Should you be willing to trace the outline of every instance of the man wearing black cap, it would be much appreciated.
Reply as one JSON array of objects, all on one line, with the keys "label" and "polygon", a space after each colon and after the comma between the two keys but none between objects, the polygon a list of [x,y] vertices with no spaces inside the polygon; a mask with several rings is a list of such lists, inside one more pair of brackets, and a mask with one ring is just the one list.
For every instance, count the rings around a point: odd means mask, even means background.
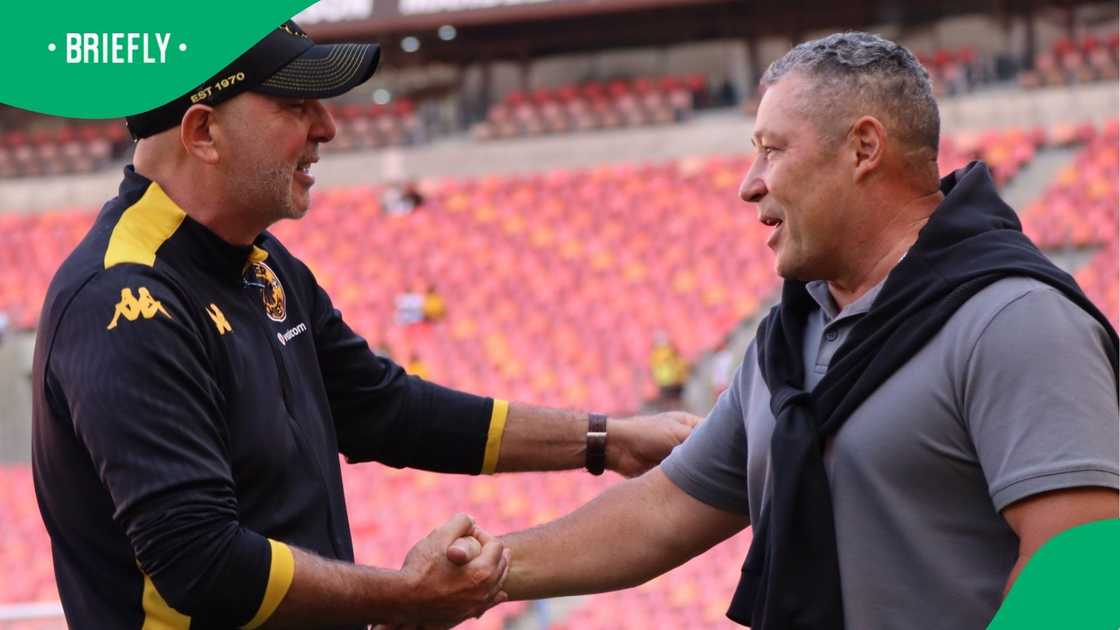
[{"label": "man wearing black cap", "polygon": [[687,435],[695,419],[683,414],[610,421],[598,414],[542,409],[456,392],[407,375],[399,366],[376,356],[342,319],[307,267],[264,230],[276,221],[306,214],[318,144],[332,140],[335,124],[320,102],[368,79],[377,65],[378,48],[368,44],[316,45],[290,21],[196,89],[159,108],[127,119],[138,145],[117,197],[106,203],[90,232],[59,270],[47,294],[35,353],[33,466],[40,507],[50,535],[59,593],[71,627],[90,628],[357,627],[376,622],[452,624],[500,602],[509,559],[501,544],[459,514],[417,544],[397,571],[354,565],[338,458],[455,473],[607,467],[629,476],[650,468]]}]

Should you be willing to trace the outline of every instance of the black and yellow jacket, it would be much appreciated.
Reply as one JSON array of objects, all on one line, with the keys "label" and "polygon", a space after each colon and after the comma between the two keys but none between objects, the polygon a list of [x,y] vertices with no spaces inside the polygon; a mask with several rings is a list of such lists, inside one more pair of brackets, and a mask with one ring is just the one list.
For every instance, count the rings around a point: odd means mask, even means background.
[{"label": "black and yellow jacket", "polygon": [[93,227],[53,278],[42,313],[33,367],[34,410],[33,469],[39,505],[51,539],[56,578],[68,622],[73,628],[224,628],[260,626],[274,611],[290,585],[294,568],[290,544],[329,558],[354,560],[340,473],[339,452],[353,462],[378,461],[392,466],[464,473],[490,472],[495,467],[507,404],[453,391],[407,375],[400,367],[371,353],[365,341],[348,327],[307,268],[267,232],[250,247],[232,246],[186,215],[160,188],[128,167],[118,196],[104,206]]}]

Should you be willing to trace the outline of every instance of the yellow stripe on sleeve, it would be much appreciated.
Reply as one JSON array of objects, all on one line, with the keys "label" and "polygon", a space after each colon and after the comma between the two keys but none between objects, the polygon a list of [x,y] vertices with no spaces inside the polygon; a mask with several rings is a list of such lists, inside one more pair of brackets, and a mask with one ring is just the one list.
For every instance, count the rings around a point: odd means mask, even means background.
[{"label": "yellow stripe on sleeve", "polygon": [[268,581],[263,599],[256,614],[243,628],[250,630],[257,628],[265,623],[275,611],[289,590],[294,574],[294,557],[291,550],[286,544],[269,539],[271,550],[271,561]]},{"label": "yellow stripe on sleeve", "polygon": [[141,630],[187,630],[191,624],[191,619],[173,608],[166,602],[156,588],[150,577],[144,574],[144,579],[141,605],[144,612],[144,618]]},{"label": "yellow stripe on sleeve", "polygon": [[484,457],[481,474],[493,474],[497,466],[501,443],[508,415],[509,403],[504,400],[494,399],[487,440],[484,453]]}]

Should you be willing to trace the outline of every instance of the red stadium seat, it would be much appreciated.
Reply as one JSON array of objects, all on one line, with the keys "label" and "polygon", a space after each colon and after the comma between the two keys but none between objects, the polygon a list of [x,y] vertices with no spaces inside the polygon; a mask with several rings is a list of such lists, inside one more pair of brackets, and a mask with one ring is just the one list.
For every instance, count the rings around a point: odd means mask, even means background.
[{"label": "red stadium seat", "polygon": [[[379,186],[355,186],[322,191],[304,222],[279,224],[274,232],[304,258],[354,328],[399,358],[416,355],[429,367],[432,380],[469,391],[544,404],[591,407],[613,413],[630,413],[658,393],[645,364],[656,332],[666,331],[689,362],[716,346],[743,318],[753,315],[778,287],[763,228],[737,198],[737,186],[751,163],[748,157],[699,157],[658,165],[629,164],[510,177],[496,176],[426,183],[424,206],[407,216],[388,216],[381,211]],[[364,465],[343,467],[358,561],[397,567],[412,544],[449,515],[465,509],[493,532],[524,528],[570,511],[615,481],[577,473],[466,478]],[[1027,231],[1043,248],[1087,247],[1100,248],[1076,276],[1090,297],[1118,322],[1118,124],[1113,120],[1101,130],[1079,128],[1075,139],[1091,134],[1087,145],[1023,215]],[[745,532],[667,575],[630,591],[598,596],[567,618],[569,628],[734,628],[723,613],[751,538]],[[39,215],[0,214],[0,306],[19,327],[33,327],[49,276],[92,221],[92,210],[65,210]],[[56,599],[46,536],[36,511],[29,468],[11,465],[0,470],[0,564],[21,567],[21,579],[0,581],[0,603]],[[945,138],[940,164],[943,172],[983,156],[1008,180],[1031,159],[1044,134],[1032,129]],[[428,284],[437,286],[448,307],[445,319],[433,324],[406,327],[395,320],[395,296]],[[522,604],[500,606],[464,628],[497,628],[526,609]],[[339,234],[368,234],[364,248],[348,247]],[[574,90],[560,98],[579,99]]]}]

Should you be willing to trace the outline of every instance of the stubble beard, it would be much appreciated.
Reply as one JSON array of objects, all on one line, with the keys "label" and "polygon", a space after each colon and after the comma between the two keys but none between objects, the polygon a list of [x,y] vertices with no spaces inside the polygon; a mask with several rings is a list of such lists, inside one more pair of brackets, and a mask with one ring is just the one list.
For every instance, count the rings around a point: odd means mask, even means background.
[{"label": "stubble beard", "polygon": [[251,175],[243,182],[244,200],[257,205],[258,211],[262,212],[269,225],[284,219],[300,219],[307,211],[297,208],[293,197],[294,175],[294,166],[271,164],[262,164],[250,170]]}]

